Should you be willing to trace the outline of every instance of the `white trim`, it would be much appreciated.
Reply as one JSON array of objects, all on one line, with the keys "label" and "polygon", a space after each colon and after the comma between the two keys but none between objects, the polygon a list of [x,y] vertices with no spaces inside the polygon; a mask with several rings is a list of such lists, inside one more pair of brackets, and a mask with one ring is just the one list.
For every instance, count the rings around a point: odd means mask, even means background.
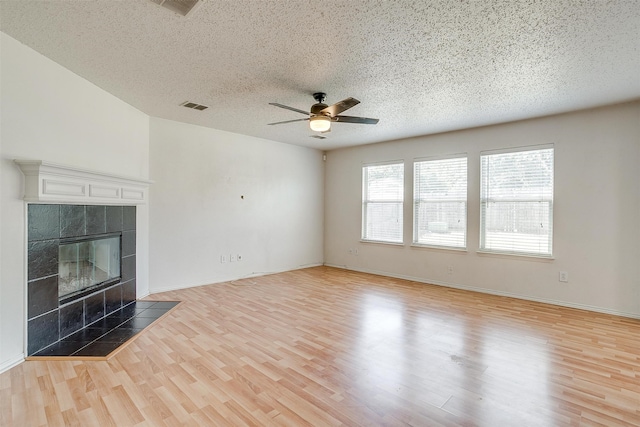
[{"label": "white trim", "polygon": [[414,164],[419,162],[432,161],[452,159],[459,158],[466,158],[468,164],[468,152],[459,152],[461,153],[448,154],[431,156],[423,157],[417,157],[412,160]]},{"label": "white trim", "polygon": [[146,204],[148,200],[148,187],[154,181],[116,175],[57,164],[40,160],[15,159],[14,163],[20,168],[25,177],[24,201],[34,203],[128,205]]},{"label": "white trim", "polygon": [[398,159],[396,160],[392,160],[376,162],[366,163],[368,162],[364,162],[360,165],[364,168],[364,167],[377,166],[381,166],[399,164],[405,164],[405,160],[403,159]]},{"label": "white trim", "polygon": [[102,197],[106,198],[117,199],[120,197],[120,188],[111,186],[95,185],[89,184],[89,196],[98,198]]},{"label": "white trim", "polygon": [[451,251],[457,253],[465,254],[469,252],[467,248],[465,247],[440,246],[436,245],[430,245],[413,242],[410,246],[412,248],[438,250],[450,252]]},{"label": "white trim", "polygon": [[554,261],[555,257],[553,255],[531,254],[533,253],[519,252],[496,251],[486,250],[477,250],[476,253],[481,256],[492,256],[504,258],[514,258],[512,257],[523,258],[524,260],[545,261]]},{"label": "white trim", "polygon": [[[465,152],[443,157],[423,158],[417,158],[413,160],[412,181],[412,229],[411,246],[450,249],[467,250],[468,238],[468,202],[469,160],[468,153]],[[462,246],[450,246],[445,244],[429,243],[420,241],[420,227],[419,214],[421,205],[431,203],[462,203],[464,206],[464,217],[465,221],[463,235],[464,241]],[[422,188],[422,176],[417,169],[421,169],[422,165],[428,167],[437,162],[450,161],[455,160],[458,164],[457,160],[464,160],[459,166],[464,163],[464,198],[442,198],[420,197],[420,191]],[[440,173],[439,166],[435,168]],[[429,222],[426,224],[429,229]],[[462,197],[462,194],[457,195]]]},{"label": "white trim", "polygon": [[121,196],[123,200],[137,200],[144,201],[145,197],[145,192],[141,190],[137,190],[124,188],[122,190],[122,194]]},{"label": "white trim", "polygon": [[480,157],[487,155],[504,154],[508,153],[521,152],[542,150],[549,149],[554,149],[554,143],[544,143],[546,144],[531,145],[515,147],[487,150],[480,151]]},{"label": "white trim", "polygon": [[417,277],[374,270],[350,267],[345,265],[336,265],[325,263],[325,266],[364,273],[412,281],[420,283],[435,285],[450,288],[512,298],[571,308],[601,313],[635,319],[640,319],[640,313],[635,313],[627,312],[589,305],[537,297],[489,289],[432,280]]},{"label": "white trim", "polygon": [[164,287],[155,289],[145,296],[151,296],[160,293],[193,288],[197,287],[222,284],[239,280],[276,274],[316,267],[323,266],[326,264],[320,263],[314,263],[305,265],[289,269],[267,272],[254,272],[246,275],[213,282],[209,282],[198,284],[171,286]]},{"label": "white trim", "polygon": [[8,359],[0,365],[0,374],[1,374],[18,365],[24,362],[25,360],[25,355],[26,354],[22,353],[17,355],[12,358]]},{"label": "white trim", "polygon": [[[366,236],[368,221],[367,215],[368,211],[367,206],[376,204],[385,203],[399,205],[400,213],[399,219],[404,223],[405,197],[406,188],[405,184],[406,178],[406,171],[404,159],[400,161],[392,161],[375,164],[363,164],[361,170],[361,241],[366,241],[380,243],[385,242],[397,244],[404,244],[403,227],[399,230],[401,234],[401,241],[395,241],[370,239]],[[387,200],[370,199],[369,195],[369,185],[368,174],[369,168],[380,166],[397,166],[402,166],[402,193],[399,199]]]},{"label": "white trim", "polygon": [[23,332],[23,340],[22,344],[23,350],[23,357],[28,354],[28,290],[29,286],[28,273],[28,219],[28,203],[24,202],[23,205],[23,235],[24,249],[22,258],[23,264],[23,302],[22,300],[24,317],[22,324]]},{"label": "white trim", "polygon": [[[541,257],[553,259],[554,223],[555,166],[555,148],[553,144],[511,148],[502,150],[484,151],[480,152],[480,216],[479,239],[479,251],[486,253],[496,252],[511,255],[520,255],[528,257]],[[488,235],[487,217],[491,218],[487,211],[493,204],[514,203],[523,202],[546,203],[548,207],[548,230],[547,235],[549,252],[531,252],[488,247],[489,246],[498,246],[498,244],[487,245]],[[525,197],[498,197],[494,194],[490,197],[491,193],[499,192],[492,188],[490,181],[492,175],[491,158],[502,155],[518,155],[522,153],[545,151],[551,153],[551,174],[550,178],[551,194],[547,195],[548,186],[538,187],[537,194],[529,194]],[[503,242],[522,243],[522,241],[512,233],[506,231],[502,234],[509,235]],[[536,163],[530,163],[525,168],[530,171]],[[545,220],[541,218],[540,227]],[[542,173],[536,170],[536,178],[538,173]],[[505,170],[511,171],[512,167]],[[539,245],[545,242],[541,240]]]},{"label": "white trim", "polygon": [[383,241],[379,240],[359,239],[361,243],[374,244],[380,244],[384,245],[397,246],[401,247],[405,246],[405,243],[403,242]]},{"label": "white trim", "polygon": [[85,185],[78,183],[74,183],[66,182],[43,178],[42,181],[42,190],[43,194],[66,196],[85,197]]}]

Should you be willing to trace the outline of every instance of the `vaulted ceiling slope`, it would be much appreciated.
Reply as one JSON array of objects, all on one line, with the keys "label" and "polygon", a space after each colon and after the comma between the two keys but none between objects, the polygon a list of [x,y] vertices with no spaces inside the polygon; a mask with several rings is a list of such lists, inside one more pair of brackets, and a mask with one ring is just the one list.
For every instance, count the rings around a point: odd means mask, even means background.
[{"label": "vaulted ceiling slope", "polygon": [[[175,120],[298,145],[328,149],[480,126],[582,109],[640,98],[640,2],[634,0],[451,1],[447,0],[313,0],[207,0],[185,17],[148,0],[30,1],[1,0],[0,5],[0,30],[151,116]],[[266,123],[304,118],[298,113],[268,105],[273,101],[307,111],[314,102],[311,93],[326,91],[328,105],[350,96],[362,101],[347,114],[381,119],[378,125],[335,124],[325,140],[314,139],[305,121],[270,127]],[[185,100],[210,107],[202,111],[179,106]]]}]

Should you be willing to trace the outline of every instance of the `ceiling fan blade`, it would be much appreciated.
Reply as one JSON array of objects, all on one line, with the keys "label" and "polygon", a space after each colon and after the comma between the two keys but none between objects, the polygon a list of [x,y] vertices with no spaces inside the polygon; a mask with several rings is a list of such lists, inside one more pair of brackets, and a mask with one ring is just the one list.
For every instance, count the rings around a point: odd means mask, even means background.
[{"label": "ceiling fan blade", "polygon": [[333,117],[351,108],[360,103],[360,101],[354,98],[350,97],[336,103],[332,105],[327,107],[320,111],[320,114],[324,114],[328,113],[329,115]]},{"label": "ceiling fan blade", "polygon": [[308,121],[309,119],[307,118],[305,119],[299,119],[284,121],[276,122],[272,123],[268,123],[268,125],[275,125],[289,123],[303,121]]},{"label": "ceiling fan blade", "polygon": [[332,118],[332,121],[339,122],[349,123],[366,124],[377,124],[379,121],[379,119],[359,117],[347,116],[336,116]]},{"label": "ceiling fan blade", "polygon": [[271,105],[285,109],[300,113],[305,115],[309,115],[309,111],[305,111],[292,107],[277,103],[269,103],[269,105]]}]

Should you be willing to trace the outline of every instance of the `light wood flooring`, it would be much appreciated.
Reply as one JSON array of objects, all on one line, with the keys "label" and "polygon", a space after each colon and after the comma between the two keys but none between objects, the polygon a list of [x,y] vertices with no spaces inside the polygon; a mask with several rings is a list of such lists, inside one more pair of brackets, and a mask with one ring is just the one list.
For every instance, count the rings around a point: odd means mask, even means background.
[{"label": "light wood flooring", "polygon": [[28,361],[0,375],[0,425],[5,426],[241,426],[358,426],[377,425],[400,426],[640,426],[640,320],[636,320],[329,268],[320,267],[154,295],[153,300],[181,300],[185,302],[142,334],[109,361]]}]

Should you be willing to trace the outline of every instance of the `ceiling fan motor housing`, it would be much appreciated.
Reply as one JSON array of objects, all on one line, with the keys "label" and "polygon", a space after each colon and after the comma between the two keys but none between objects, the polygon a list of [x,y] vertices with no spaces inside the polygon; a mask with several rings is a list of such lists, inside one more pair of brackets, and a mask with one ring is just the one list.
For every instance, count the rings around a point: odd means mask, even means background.
[{"label": "ceiling fan motor housing", "polygon": [[319,113],[324,109],[329,106],[323,103],[326,98],[326,93],[322,92],[317,92],[313,94],[313,98],[318,102],[316,104],[312,105],[310,112],[312,116],[321,115],[325,115],[330,116],[330,114],[324,113]]},{"label": "ceiling fan motor housing", "polygon": [[327,113],[319,113],[329,105],[320,102],[313,105],[312,106],[310,112],[312,116],[319,115],[330,115]]}]

